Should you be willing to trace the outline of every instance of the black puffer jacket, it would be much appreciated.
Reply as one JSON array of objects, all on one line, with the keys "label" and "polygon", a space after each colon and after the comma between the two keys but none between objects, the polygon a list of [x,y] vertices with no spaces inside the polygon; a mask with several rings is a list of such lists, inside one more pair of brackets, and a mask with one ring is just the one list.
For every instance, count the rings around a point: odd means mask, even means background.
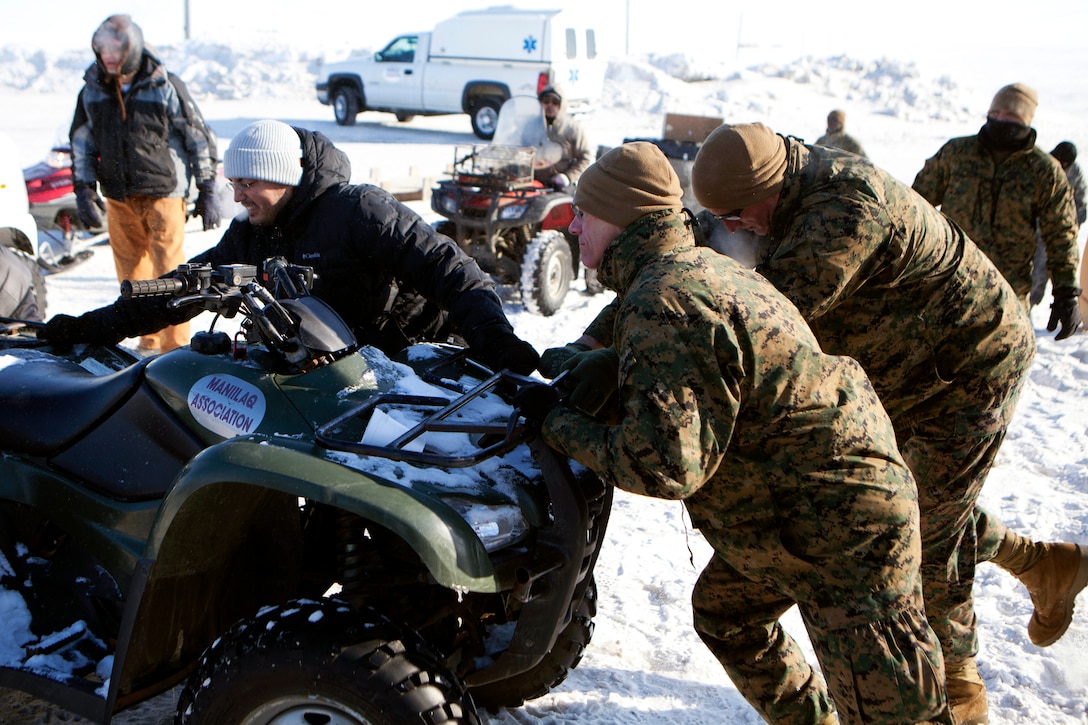
[{"label": "black puffer jacket", "polygon": [[[270,256],[283,256],[291,263],[313,267],[317,277],[313,293],[330,304],[353,328],[359,341],[393,353],[412,340],[444,340],[447,332],[458,333],[485,362],[493,344],[514,334],[489,277],[450,239],[434,231],[421,218],[382,189],[373,186],[349,184],[350,162],[323,134],[295,128],[302,140],[304,163],[303,177],[291,200],[280,213],[274,226],[260,227],[236,218],[217,245],[190,261],[215,265],[239,263],[259,265]],[[83,316],[92,327],[90,341],[119,341],[194,317],[200,309],[167,310],[161,299],[146,298],[130,300],[119,299],[113,306]]]},{"label": "black puffer jacket", "polygon": [[78,185],[100,183],[104,197],[118,200],[138,195],[160,198],[185,196],[191,179],[199,186],[214,183],[216,172],[216,147],[215,138],[181,80],[168,71],[154,55],[144,51],[140,67],[126,92],[119,91],[115,79],[106,78],[97,62],[87,69],[70,130],[74,182]]}]

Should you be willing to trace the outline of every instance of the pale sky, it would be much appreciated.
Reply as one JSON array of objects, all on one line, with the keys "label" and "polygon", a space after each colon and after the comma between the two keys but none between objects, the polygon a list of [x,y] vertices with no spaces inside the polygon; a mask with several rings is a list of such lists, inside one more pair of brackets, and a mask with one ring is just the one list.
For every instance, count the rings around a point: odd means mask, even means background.
[{"label": "pale sky", "polygon": [[[755,3],[731,3],[709,0],[509,0],[505,3],[529,8],[552,7],[591,9],[601,42],[611,42],[614,53],[680,52],[734,59],[739,45],[779,46],[796,56],[845,54],[857,58],[888,57],[913,60],[959,48],[978,48],[1008,55],[1056,44],[1081,45],[1088,28],[1088,4],[1082,0],[993,0],[981,4],[954,0],[916,0],[888,9],[888,4],[864,0],[809,1],[782,0],[755,10]],[[362,0],[340,1],[259,0],[255,2],[203,0],[0,0],[0,46],[12,44],[70,49],[89,46],[92,31],[111,13],[129,13],[142,28],[148,43],[162,45],[179,44],[184,38],[186,4],[191,38],[244,43],[268,38],[295,44],[300,48],[379,47],[398,33],[428,29],[436,22],[461,10],[501,4],[498,0],[469,0],[461,3],[447,0]]]}]

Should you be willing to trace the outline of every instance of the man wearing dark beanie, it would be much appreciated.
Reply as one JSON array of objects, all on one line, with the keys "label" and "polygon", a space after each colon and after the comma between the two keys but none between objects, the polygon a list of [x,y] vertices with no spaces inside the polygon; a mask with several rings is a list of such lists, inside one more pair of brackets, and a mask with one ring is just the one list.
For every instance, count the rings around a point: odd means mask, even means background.
[{"label": "man wearing dark beanie", "polygon": [[[611,150],[584,172],[575,193],[576,216],[570,230],[580,238],[581,258],[617,296],[608,347],[572,355],[563,364],[576,386],[564,405],[549,385],[520,391],[515,401],[527,419],[540,422],[543,440],[624,491],[665,499],[680,499],[714,551],[692,594],[695,629],[746,699],[766,722],[832,724],[948,722],[940,647],[925,618],[919,571],[920,550],[915,485],[896,448],[892,425],[860,366],[851,358],[826,355],[793,304],[756,272],[695,243],[692,216],[682,208],[682,187],[669,161],[655,144],[636,141]],[[807,662],[799,645],[779,624],[780,616],[795,603],[800,608],[823,674]],[[601,388],[617,392],[617,411],[609,411],[609,422],[593,415],[603,401],[578,389],[588,367]],[[777,166],[773,161],[749,175],[757,184],[776,184]]]},{"label": "man wearing dark beanie", "polygon": [[896,179],[868,162],[777,135],[760,123],[719,127],[703,144],[692,168],[695,197],[713,214],[727,214],[726,227],[754,230],[768,238],[768,252],[756,269],[799,306],[826,352],[854,357],[864,366],[895,426],[899,448],[917,480],[921,516],[923,575],[928,618],[943,644],[949,700],[958,724],[987,722],[985,687],[973,660],[979,648],[971,593],[976,562],[994,560],[1026,584],[1036,608],[1028,632],[1038,646],[1047,646],[1063,634],[1071,619],[1072,600],[1088,575],[1088,552],[1072,544],[1037,544],[1010,531],[974,505],[1006,431],[1035,349],[1034,330],[1016,294],[993,264],[960,228]]},{"label": "man wearing dark beanie", "polygon": [[1001,271],[1025,306],[1029,308],[1037,230],[1046,249],[1046,264],[1054,291],[1047,331],[1059,330],[1056,339],[1063,339],[1075,333],[1082,322],[1079,307],[1077,222],[1073,195],[1060,164],[1036,145],[1036,132],[1031,126],[1038,103],[1037,92],[1020,82],[1001,87],[992,100],[985,124],[976,135],[951,139],[928,160],[913,182],[913,188],[961,227]]}]

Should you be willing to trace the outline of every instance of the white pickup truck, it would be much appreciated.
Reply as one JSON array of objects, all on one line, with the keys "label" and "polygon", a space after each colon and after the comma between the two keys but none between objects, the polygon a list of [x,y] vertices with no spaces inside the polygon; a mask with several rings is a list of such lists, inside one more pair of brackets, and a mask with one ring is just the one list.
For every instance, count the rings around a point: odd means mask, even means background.
[{"label": "white pickup truck", "polygon": [[522,10],[504,6],[463,12],[436,25],[433,31],[400,35],[371,57],[352,59],[324,66],[316,88],[319,102],[332,106],[338,125],[353,125],[360,111],[381,111],[394,113],[399,121],[407,121],[416,115],[469,114],[475,136],[490,141],[502,102],[515,95],[534,95],[552,81],[562,83],[571,112],[587,110],[601,97],[607,61],[598,55],[595,31],[559,10]]}]

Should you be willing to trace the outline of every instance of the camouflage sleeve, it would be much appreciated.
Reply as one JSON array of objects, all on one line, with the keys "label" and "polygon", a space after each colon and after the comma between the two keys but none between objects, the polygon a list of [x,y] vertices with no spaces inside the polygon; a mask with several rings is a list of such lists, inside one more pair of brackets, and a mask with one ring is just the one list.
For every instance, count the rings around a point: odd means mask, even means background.
[{"label": "camouflage sleeve", "polygon": [[946,168],[943,162],[942,154],[943,148],[939,152],[927,160],[922,168],[918,173],[911,187],[934,206],[938,207],[942,204],[948,181]]},{"label": "camouflage sleeve", "polygon": [[601,311],[585,330],[585,334],[597,340],[602,346],[607,347],[612,346],[614,339],[614,327],[619,303],[617,298],[604,307]]},{"label": "camouflage sleeve", "polygon": [[[621,423],[611,426],[577,412],[561,408],[549,415],[544,428],[544,439],[552,446],[601,475],[606,482],[629,492],[664,499],[685,499],[700,488],[718,468],[728,446],[740,408],[741,382],[729,375],[743,375],[740,365],[717,365],[725,347],[733,350],[739,360],[739,348],[731,325],[709,321],[716,329],[701,332],[657,319],[654,306],[668,306],[671,310],[682,304],[666,290],[660,290],[643,306],[624,304],[619,332]],[[715,390],[713,410],[705,409],[709,390]],[[686,317],[699,324],[707,319],[697,312]]]},{"label": "camouflage sleeve", "polygon": [[873,257],[879,254],[887,238],[892,222],[883,206],[860,198],[814,194],[805,198],[802,207],[782,236],[783,241],[757,270],[797,306],[806,320],[813,321],[831,310],[863,284],[874,264]]},{"label": "camouflage sleeve", "polygon": [[1042,198],[1036,201],[1039,212],[1039,226],[1042,240],[1047,252],[1047,268],[1054,288],[1077,287],[1079,255],[1077,239],[1078,227],[1072,189],[1059,166],[1055,163],[1051,183],[1041,185]]}]

